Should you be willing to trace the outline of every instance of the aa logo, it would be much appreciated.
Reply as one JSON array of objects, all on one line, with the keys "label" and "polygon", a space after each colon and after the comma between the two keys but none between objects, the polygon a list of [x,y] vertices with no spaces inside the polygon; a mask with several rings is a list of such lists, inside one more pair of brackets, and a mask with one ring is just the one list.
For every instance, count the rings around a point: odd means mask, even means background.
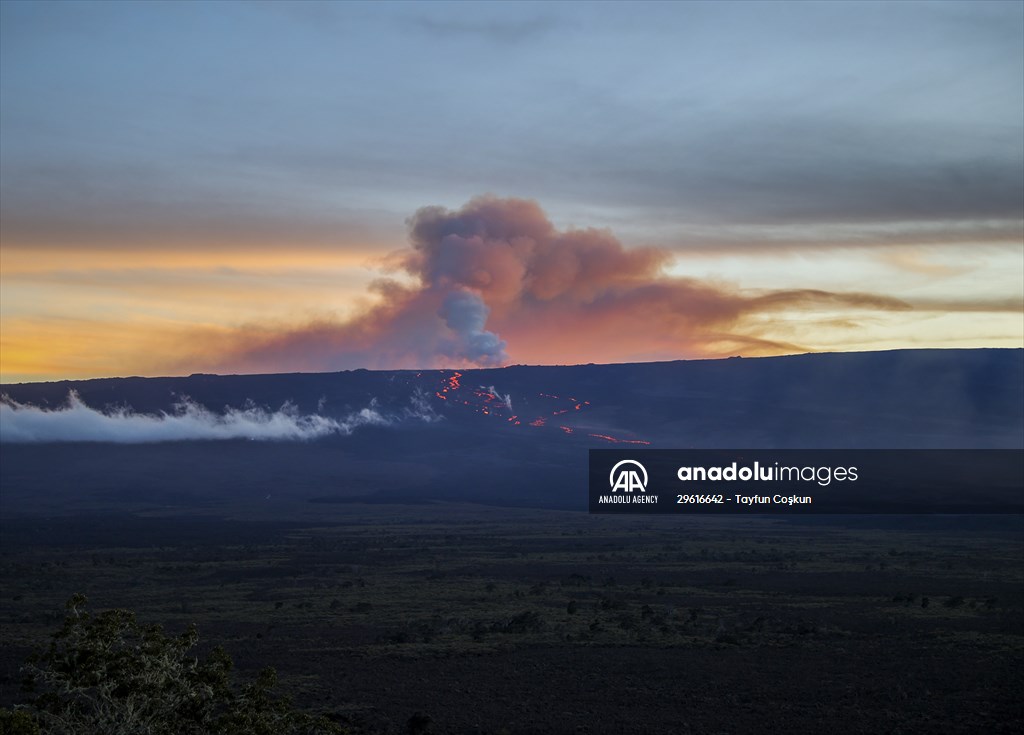
[{"label": "aa logo", "polygon": [[616,492],[620,490],[631,493],[637,490],[646,492],[648,481],[648,474],[644,466],[638,461],[627,459],[614,464],[609,476],[609,482],[612,492]]}]

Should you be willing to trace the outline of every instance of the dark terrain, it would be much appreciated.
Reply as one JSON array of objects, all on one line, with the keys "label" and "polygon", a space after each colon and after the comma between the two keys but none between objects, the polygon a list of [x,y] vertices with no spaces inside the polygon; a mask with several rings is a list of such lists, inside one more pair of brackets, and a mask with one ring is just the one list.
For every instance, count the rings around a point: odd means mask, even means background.
[{"label": "dark terrain", "polygon": [[[106,380],[3,386],[11,400],[56,408],[75,389],[87,406],[168,412],[183,395],[216,411],[250,401],[274,411],[288,400],[304,413],[343,417],[372,404],[393,423],[307,442],[189,441],[153,444],[65,443],[2,444],[0,563],[0,706],[20,701],[18,664],[60,624],[64,600],[82,591],[96,608],[125,607],[176,632],[195,621],[206,644],[223,643],[244,673],[274,665],[299,704],[370,732],[402,732],[413,711],[427,712],[437,733],[1020,732],[1024,727],[1024,527],[1019,516],[733,517],[624,517],[586,515],[586,449],[631,442],[650,447],[1019,448],[1024,444],[1024,353],[1018,349],[896,352],[652,364],[475,370]],[[442,418],[428,422],[408,409],[415,404]]]},{"label": "dark terrain", "polygon": [[1024,604],[1019,520],[961,531],[956,522],[906,529],[836,526],[807,527],[761,519],[595,517],[575,512],[498,509],[463,505],[401,506],[346,505],[343,522],[318,525],[183,518],[26,519],[7,526],[2,549],[4,654],[0,666],[0,697],[5,705],[19,699],[18,663],[57,626],[71,591],[85,592],[96,607],[126,607],[177,632],[197,621],[204,641],[223,643],[245,674],[273,664],[300,705],[376,732],[404,732],[405,721],[416,711],[428,713],[440,733],[544,733],[1019,732],[1024,721],[1020,692],[1024,686]]}]

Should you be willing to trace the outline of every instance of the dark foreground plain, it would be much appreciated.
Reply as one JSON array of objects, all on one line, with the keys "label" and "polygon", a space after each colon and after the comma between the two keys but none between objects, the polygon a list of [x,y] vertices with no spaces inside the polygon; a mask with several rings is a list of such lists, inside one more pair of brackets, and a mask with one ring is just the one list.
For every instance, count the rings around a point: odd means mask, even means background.
[{"label": "dark foreground plain", "polygon": [[1024,687],[1024,606],[1020,518],[855,519],[812,526],[764,519],[601,518],[574,512],[515,510],[462,505],[392,506],[350,504],[316,525],[177,517],[35,518],[4,525],[2,556],[0,698],[5,706],[19,701],[19,663],[60,624],[65,599],[74,591],[86,593],[95,608],[124,607],[175,632],[195,621],[205,644],[223,643],[244,674],[272,664],[299,706],[368,732],[403,733],[413,712],[427,713],[437,733],[1019,732],[1024,723],[1020,692]]},{"label": "dark foreground plain", "polygon": [[272,665],[299,706],[368,733],[406,733],[413,713],[426,713],[434,733],[1007,733],[1024,731],[1024,524],[1019,516],[725,517],[594,517],[586,515],[586,456],[591,446],[736,447],[1020,448],[1024,439],[1024,352],[1017,350],[924,351],[765,359],[474,371],[390,372],[108,380],[3,387],[17,403],[56,407],[75,389],[89,407],[168,412],[184,396],[214,412],[252,402],[273,412],[287,400],[302,413],[342,418],[373,404],[388,423],[305,442],[211,441],[123,444],[82,442],[2,444],[0,470],[0,707],[22,701],[20,663],[60,625],[65,600],[84,592],[93,609],[126,608],[174,633],[195,622],[204,646],[224,645],[244,675]]}]

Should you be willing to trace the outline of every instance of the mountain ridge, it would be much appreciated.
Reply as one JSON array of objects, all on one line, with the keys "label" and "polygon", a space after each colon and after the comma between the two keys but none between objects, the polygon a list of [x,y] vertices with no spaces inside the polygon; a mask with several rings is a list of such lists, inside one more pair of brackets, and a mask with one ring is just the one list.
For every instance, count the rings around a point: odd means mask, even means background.
[{"label": "mountain ridge", "polygon": [[777,355],[680,358],[669,360],[634,361],[626,362],[600,362],[547,364],[517,363],[495,367],[468,366],[437,368],[350,368],[331,371],[303,371],[260,373],[234,373],[196,372],[186,375],[128,375],[85,378],[65,378],[54,380],[0,382],[0,391],[10,386],[47,385],[117,380],[175,380],[216,377],[221,378],[289,376],[313,376],[360,373],[366,372],[381,373],[449,372],[496,371],[526,368],[561,368],[661,365],[685,363],[718,363],[737,360],[758,361],[786,360],[813,357],[855,355],[878,355],[900,353],[954,353],[1013,352],[1024,353],[1024,348],[980,347],[976,348],[896,348],[881,350],[832,351],[809,352]]}]

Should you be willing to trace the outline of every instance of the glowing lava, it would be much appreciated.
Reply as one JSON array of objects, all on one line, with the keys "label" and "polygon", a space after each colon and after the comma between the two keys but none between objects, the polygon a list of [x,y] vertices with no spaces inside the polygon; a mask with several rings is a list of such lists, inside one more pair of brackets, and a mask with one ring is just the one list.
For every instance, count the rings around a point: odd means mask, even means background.
[{"label": "glowing lava", "polygon": [[[512,414],[512,401],[510,396],[503,396],[492,386],[488,387],[482,386],[464,390],[461,381],[463,373],[454,371],[446,377],[442,376],[442,385],[434,393],[437,398],[446,402],[454,408],[465,406],[474,413],[484,416],[503,418],[512,426],[519,426],[525,423],[533,428],[548,429],[548,417],[558,416],[581,411],[591,406],[590,401],[571,397],[563,398],[554,394],[542,393],[535,394],[541,399],[539,409],[548,409],[541,415],[534,414],[535,418],[529,421],[517,414]],[[600,433],[589,433],[585,435],[611,444],[650,445],[649,441],[637,439],[624,439]],[[584,432],[581,426],[555,425],[566,436]],[[558,401],[563,407],[555,406],[548,408],[543,404],[550,405],[549,401]],[[523,404],[529,408],[532,403],[527,399]],[[459,395],[453,400],[449,400],[457,391]]]},{"label": "glowing lava", "polygon": [[652,443],[644,440],[637,440],[619,439],[608,435],[591,433],[589,436],[597,438],[613,443],[648,445]]},{"label": "glowing lava", "polygon": [[[455,371],[452,376],[447,379],[440,391],[435,391],[435,395],[442,400],[447,400],[446,394],[450,391],[454,392],[460,388],[460,383],[459,381],[462,376],[462,373]],[[419,377],[420,373],[416,375]]]}]

